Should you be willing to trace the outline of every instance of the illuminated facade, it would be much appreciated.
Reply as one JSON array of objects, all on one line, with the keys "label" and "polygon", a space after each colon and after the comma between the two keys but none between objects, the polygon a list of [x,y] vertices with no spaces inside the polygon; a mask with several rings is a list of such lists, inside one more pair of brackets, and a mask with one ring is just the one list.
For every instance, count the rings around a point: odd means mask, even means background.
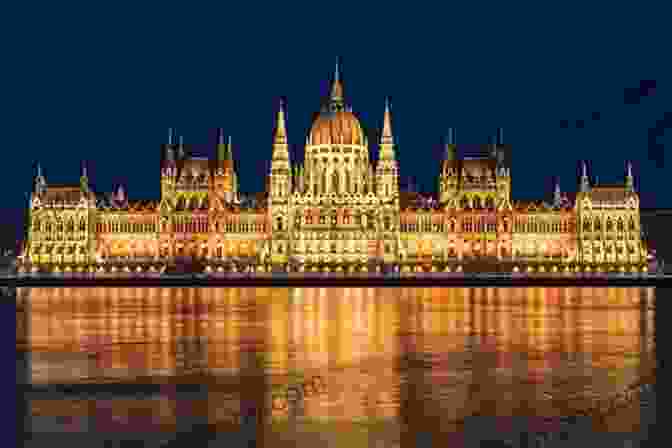
[{"label": "illuminated facade", "polygon": [[400,190],[389,101],[385,105],[377,162],[372,164],[367,138],[357,117],[346,102],[337,66],[330,92],[306,139],[303,164],[292,163],[289,156],[284,107],[282,103],[277,113],[266,192],[244,198],[239,192],[230,137],[226,142],[220,130],[215,159],[187,154],[181,138],[177,142],[172,130],[168,144],[163,146],[161,161],[161,200],[129,200],[122,187],[106,198],[93,193],[84,167],[79,185],[48,186],[39,166],[30,203],[30,223],[19,272],[159,272],[176,264],[196,272],[345,272],[398,271],[402,273],[488,271],[523,272],[645,271],[647,250],[640,236],[639,198],[634,189],[630,163],[622,186],[590,185],[584,164],[578,193],[564,195],[557,184],[553,201],[511,201],[511,168],[507,161],[510,148],[500,137],[476,156],[460,157],[451,130],[439,171],[439,192],[435,200]]}]

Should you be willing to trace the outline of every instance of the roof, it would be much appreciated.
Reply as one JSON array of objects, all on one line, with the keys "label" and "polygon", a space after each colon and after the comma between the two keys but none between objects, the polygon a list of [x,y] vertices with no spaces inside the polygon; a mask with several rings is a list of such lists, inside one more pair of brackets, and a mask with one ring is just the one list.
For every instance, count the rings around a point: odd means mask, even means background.
[{"label": "roof", "polygon": [[351,111],[332,111],[320,113],[312,124],[310,132],[310,143],[314,145],[339,143],[359,145],[364,145],[364,134],[358,118]]},{"label": "roof", "polygon": [[47,185],[44,193],[40,198],[43,203],[77,203],[84,197],[94,198],[94,193],[90,192],[87,194],[83,191],[79,185]]},{"label": "roof", "polygon": [[610,202],[623,202],[628,196],[627,191],[623,185],[619,186],[609,186],[601,185],[592,188],[590,196],[593,201]]}]

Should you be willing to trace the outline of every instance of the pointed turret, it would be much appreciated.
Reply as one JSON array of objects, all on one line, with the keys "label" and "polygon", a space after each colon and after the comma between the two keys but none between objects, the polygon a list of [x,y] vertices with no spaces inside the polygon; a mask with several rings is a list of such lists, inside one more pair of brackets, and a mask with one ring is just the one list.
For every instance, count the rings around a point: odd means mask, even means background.
[{"label": "pointed turret", "polygon": [[394,147],[394,142],[391,123],[390,103],[388,98],[386,98],[385,103],[383,126],[382,135],[381,134],[380,145],[379,160],[395,160]]},{"label": "pointed turret", "polygon": [[274,145],[283,145],[287,144],[287,135],[285,119],[284,102],[281,98],[280,102],[276,120],[276,127],[274,135]]},{"label": "pointed turret", "polygon": [[217,145],[217,161],[223,161],[227,159],[227,152],[228,152],[223,130],[222,128],[218,128]]},{"label": "pointed turret", "polygon": [[630,193],[634,192],[634,179],[632,173],[632,165],[630,161],[627,162],[626,171],[626,178],[625,187],[627,192]]},{"label": "pointed turret", "polygon": [[87,168],[85,162],[82,162],[82,166],[80,180],[80,186],[83,191],[88,192],[89,190],[88,178],[87,173]]},{"label": "pointed turret", "polygon": [[290,193],[292,179],[287,140],[286,122],[284,106],[284,102],[281,98],[276,118],[276,126],[273,138],[273,145],[270,177],[271,195],[275,198],[280,198]]},{"label": "pointed turret", "polygon": [[38,161],[37,166],[37,174],[34,180],[35,186],[35,193],[39,195],[44,193],[46,189],[46,181],[44,176],[43,176],[40,163]]},{"label": "pointed turret", "polygon": [[228,142],[226,154],[226,160],[230,160],[233,161],[233,154],[232,137],[230,134],[228,137]]},{"label": "pointed turret", "polygon": [[444,156],[445,160],[457,160],[457,151],[455,143],[455,129],[449,127],[447,140],[445,150],[445,154]]},{"label": "pointed turret", "polygon": [[335,71],[330,93],[330,102],[334,105],[338,105],[342,106],[344,101],[343,88],[340,71],[340,65],[337,57],[336,62]]},{"label": "pointed turret", "polygon": [[125,204],[127,199],[125,191],[123,187],[124,186],[120,184],[117,189],[116,193],[114,196],[115,200],[121,205]]},{"label": "pointed turret", "polygon": [[580,183],[580,191],[585,193],[589,191],[590,189],[590,185],[587,173],[587,169],[586,162],[582,160],[582,171]]},{"label": "pointed turret", "polygon": [[397,164],[395,156],[394,143],[391,120],[390,103],[389,98],[386,98],[385,105],[382,134],[380,140],[378,162],[376,168],[377,196],[390,199],[398,195],[398,176]]},{"label": "pointed turret", "polygon": [[185,157],[184,144],[183,140],[183,136],[179,136],[178,140],[178,144],[177,155],[179,160],[183,160]]},{"label": "pointed turret", "polygon": [[559,177],[556,178],[554,193],[553,198],[553,202],[554,206],[559,207],[561,202],[561,191]]}]

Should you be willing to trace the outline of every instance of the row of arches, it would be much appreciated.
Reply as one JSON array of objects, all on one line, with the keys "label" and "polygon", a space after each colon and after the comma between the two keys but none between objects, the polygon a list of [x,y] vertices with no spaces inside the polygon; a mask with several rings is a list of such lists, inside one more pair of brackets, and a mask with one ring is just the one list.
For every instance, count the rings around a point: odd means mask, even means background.
[{"label": "row of arches", "polygon": [[87,232],[87,219],[83,217],[75,218],[76,217],[64,218],[57,216],[53,217],[47,217],[43,218],[37,217],[33,218],[32,223],[32,231],[42,233],[63,233],[70,234],[76,231],[81,232]]},{"label": "row of arches", "polygon": [[622,217],[613,218],[608,216],[607,217],[597,216],[589,217],[591,216],[585,216],[581,218],[581,228],[583,232],[617,232],[621,233],[626,231],[626,221],[627,223],[627,231],[636,231],[636,224],[635,220],[632,216],[626,219]]}]

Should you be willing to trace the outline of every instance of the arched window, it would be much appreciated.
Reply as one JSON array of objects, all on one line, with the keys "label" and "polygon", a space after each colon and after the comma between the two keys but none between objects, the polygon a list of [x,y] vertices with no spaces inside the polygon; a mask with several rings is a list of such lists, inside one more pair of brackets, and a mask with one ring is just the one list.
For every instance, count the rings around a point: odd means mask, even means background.
[{"label": "arched window", "polygon": [[599,218],[595,220],[594,226],[594,230],[599,232],[600,230],[601,232],[601,223]]},{"label": "arched window", "polygon": [[276,220],[277,230],[283,230],[283,222],[282,217],[278,217]]},{"label": "arched window", "polygon": [[583,224],[583,231],[586,232],[590,232],[591,230],[591,224],[589,219],[585,219],[584,217]]},{"label": "arched window", "polygon": [[613,231],[613,223],[611,219],[609,217],[606,222],[606,231],[609,232]]},{"label": "arched window", "polygon": [[634,219],[630,218],[629,223],[629,231],[634,231],[635,229],[635,224]]}]

